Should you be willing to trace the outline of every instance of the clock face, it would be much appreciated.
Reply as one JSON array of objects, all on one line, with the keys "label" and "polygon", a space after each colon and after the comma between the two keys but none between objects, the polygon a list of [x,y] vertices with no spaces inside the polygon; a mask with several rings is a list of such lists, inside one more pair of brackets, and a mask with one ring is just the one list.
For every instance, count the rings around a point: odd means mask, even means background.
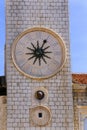
[{"label": "clock face", "polygon": [[30,111],[30,118],[32,125],[37,126],[48,126],[46,125],[50,124],[51,118],[51,112],[49,108],[45,106],[39,106],[32,108]]},{"label": "clock face", "polygon": [[33,28],[26,31],[25,31],[18,36],[15,40],[12,46],[12,58],[15,65],[18,70],[23,74],[31,78],[36,79],[45,79],[50,77],[54,75],[59,71],[60,71],[65,62],[66,56],[66,49],[63,40],[60,38],[61,37],[52,31],[48,29],[44,28]]}]

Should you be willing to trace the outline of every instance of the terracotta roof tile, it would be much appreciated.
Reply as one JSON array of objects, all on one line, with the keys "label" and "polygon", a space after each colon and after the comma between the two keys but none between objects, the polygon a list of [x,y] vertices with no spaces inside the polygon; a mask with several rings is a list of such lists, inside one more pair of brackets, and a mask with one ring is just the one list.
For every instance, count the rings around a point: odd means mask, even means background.
[{"label": "terracotta roof tile", "polygon": [[72,82],[82,84],[87,84],[87,74],[72,74]]}]

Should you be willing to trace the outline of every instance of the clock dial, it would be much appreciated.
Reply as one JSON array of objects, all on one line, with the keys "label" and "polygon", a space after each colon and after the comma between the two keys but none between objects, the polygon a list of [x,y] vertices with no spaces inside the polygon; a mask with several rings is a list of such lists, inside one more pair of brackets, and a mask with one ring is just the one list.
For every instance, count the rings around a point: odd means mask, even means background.
[{"label": "clock dial", "polygon": [[[36,47],[31,41],[32,48],[28,47],[27,48],[29,52],[28,53],[24,53],[29,56],[28,60],[30,60],[34,59],[33,64],[34,64],[38,61],[39,66],[41,66],[42,60],[46,65],[47,63],[46,58],[47,58],[51,59],[52,58],[47,55],[49,53],[53,53],[51,51],[47,51],[47,49],[51,46],[44,47],[44,46],[47,42],[47,40],[43,40],[42,46],[40,46],[39,41],[36,41],[37,45],[36,43]],[[31,54],[31,58],[30,56]]]},{"label": "clock dial", "polygon": [[31,109],[30,110],[30,121],[32,125],[37,126],[46,126],[50,124],[51,120],[51,112],[49,108],[45,106],[38,106],[36,107],[35,107]]},{"label": "clock dial", "polygon": [[14,42],[12,48],[12,58],[15,65],[18,70],[25,75],[31,78],[36,79],[45,79],[50,77],[54,75],[59,71],[60,71],[65,62],[66,56],[66,50],[65,45],[63,41],[60,36],[55,33],[52,31],[48,29],[44,28],[33,28],[26,31],[25,31],[18,36]]}]

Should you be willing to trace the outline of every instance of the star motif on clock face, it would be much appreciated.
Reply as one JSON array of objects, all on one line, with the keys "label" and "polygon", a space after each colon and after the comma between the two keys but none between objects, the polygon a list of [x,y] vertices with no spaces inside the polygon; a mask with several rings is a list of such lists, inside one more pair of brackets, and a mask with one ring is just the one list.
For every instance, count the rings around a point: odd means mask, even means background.
[{"label": "star motif on clock face", "polygon": [[26,30],[19,35],[14,41],[12,47],[12,59],[14,64],[17,69],[18,70],[24,75],[30,78],[37,80],[41,80],[49,78],[53,76],[59,72],[62,68],[66,60],[66,48],[64,43],[61,37],[53,31],[49,29],[41,27],[36,27]]},{"label": "star motif on clock face", "polygon": [[25,54],[30,56],[30,55],[32,56],[27,59],[29,60],[34,59],[33,64],[34,64],[38,61],[40,67],[41,65],[41,61],[43,61],[46,65],[47,63],[47,59],[46,61],[47,58],[50,59],[52,58],[48,56],[49,53],[53,53],[51,51],[47,51],[48,48],[50,48],[50,46],[45,47],[45,45],[47,42],[46,38],[44,41],[43,39],[43,42],[41,46],[39,45],[39,41],[37,41],[37,45],[36,46],[32,43],[31,42],[32,48],[28,47],[26,48],[30,51],[32,52],[26,53]]}]

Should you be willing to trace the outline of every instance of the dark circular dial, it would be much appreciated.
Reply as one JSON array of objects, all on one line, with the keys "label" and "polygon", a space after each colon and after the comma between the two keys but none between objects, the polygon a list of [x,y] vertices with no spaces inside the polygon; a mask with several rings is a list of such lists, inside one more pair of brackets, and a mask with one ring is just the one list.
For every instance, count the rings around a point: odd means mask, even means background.
[{"label": "dark circular dial", "polygon": [[35,96],[38,100],[42,100],[43,99],[45,95],[43,91],[39,90],[37,92],[36,90]]},{"label": "dark circular dial", "polygon": [[[39,45],[39,41],[37,41],[36,47],[32,42],[31,45],[32,45],[31,48],[29,47],[26,48],[30,51],[29,52],[25,54],[28,55],[29,55],[28,61],[29,60],[30,60],[34,59],[33,63],[34,65],[37,61],[37,59],[39,63],[39,67],[41,65],[41,61],[43,61],[46,65],[47,63],[47,59],[46,61],[47,58],[50,59],[52,58],[48,56],[48,53],[53,53],[51,51],[47,51],[47,49],[51,46],[47,46],[45,47],[46,42],[47,44],[47,40],[43,40],[43,42],[41,46]],[[31,55],[31,58],[30,56]],[[45,60],[45,58],[46,58],[46,59]]]}]

